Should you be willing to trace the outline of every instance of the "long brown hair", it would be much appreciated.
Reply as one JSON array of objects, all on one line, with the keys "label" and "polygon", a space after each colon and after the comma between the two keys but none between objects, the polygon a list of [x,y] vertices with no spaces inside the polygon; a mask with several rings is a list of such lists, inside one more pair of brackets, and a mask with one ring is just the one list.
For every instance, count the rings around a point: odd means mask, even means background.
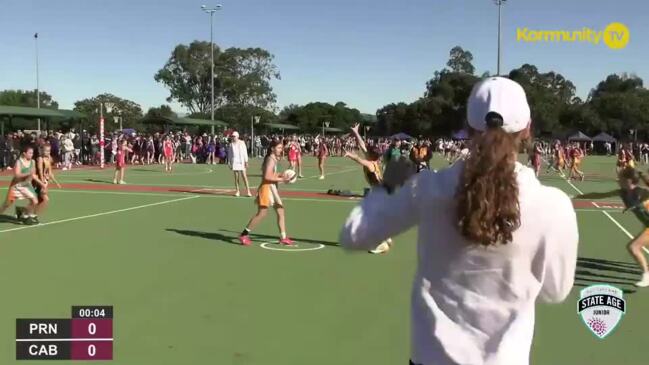
[{"label": "long brown hair", "polygon": [[458,203],[457,210],[457,216],[460,232],[466,239],[484,246],[489,246],[499,244],[506,244],[512,240],[512,234],[520,225],[520,210],[518,198],[518,187],[515,170],[521,133],[509,134],[499,127],[489,128],[484,133],[476,132],[472,141],[472,151],[465,164],[463,173],[456,194]]}]

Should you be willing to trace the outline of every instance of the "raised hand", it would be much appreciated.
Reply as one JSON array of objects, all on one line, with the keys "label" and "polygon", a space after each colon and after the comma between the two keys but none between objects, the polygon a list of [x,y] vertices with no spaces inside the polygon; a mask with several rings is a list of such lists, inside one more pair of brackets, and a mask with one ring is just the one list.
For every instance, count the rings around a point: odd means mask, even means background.
[{"label": "raised hand", "polygon": [[357,155],[354,153],[350,151],[347,151],[346,149],[344,156],[350,158],[357,158]]}]

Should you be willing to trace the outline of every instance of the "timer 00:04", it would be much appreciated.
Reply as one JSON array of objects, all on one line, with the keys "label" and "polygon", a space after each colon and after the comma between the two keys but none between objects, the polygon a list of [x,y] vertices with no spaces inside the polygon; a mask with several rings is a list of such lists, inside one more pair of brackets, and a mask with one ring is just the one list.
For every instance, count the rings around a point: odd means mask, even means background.
[{"label": "timer 00:04", "polygon": [[79,317],[84,318],[94,318],[105,317],[105,310],[103,309],[93,309],[95,310],[87,309],[80,309],[78,313],[79,313]]}]

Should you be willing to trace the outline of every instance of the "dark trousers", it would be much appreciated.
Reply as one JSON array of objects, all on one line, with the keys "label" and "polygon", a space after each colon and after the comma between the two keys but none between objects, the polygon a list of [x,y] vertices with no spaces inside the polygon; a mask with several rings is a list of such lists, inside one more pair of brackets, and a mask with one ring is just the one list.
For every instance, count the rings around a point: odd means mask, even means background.
[{"label": "dark trousers", "polygon": [[414,363],[413,363],[410,359],[409,364],[410,365],[419,365]]}]

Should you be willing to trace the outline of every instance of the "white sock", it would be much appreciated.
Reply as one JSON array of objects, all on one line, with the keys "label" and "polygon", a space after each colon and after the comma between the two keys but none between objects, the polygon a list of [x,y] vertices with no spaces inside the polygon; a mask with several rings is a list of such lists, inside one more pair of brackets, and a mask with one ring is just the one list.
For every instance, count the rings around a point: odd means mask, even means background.
[{"label": "white sock", "polygon": [[287,237],[286,232],[281,232],[280,237],[281,235],[281,239],[286,239]]}]

